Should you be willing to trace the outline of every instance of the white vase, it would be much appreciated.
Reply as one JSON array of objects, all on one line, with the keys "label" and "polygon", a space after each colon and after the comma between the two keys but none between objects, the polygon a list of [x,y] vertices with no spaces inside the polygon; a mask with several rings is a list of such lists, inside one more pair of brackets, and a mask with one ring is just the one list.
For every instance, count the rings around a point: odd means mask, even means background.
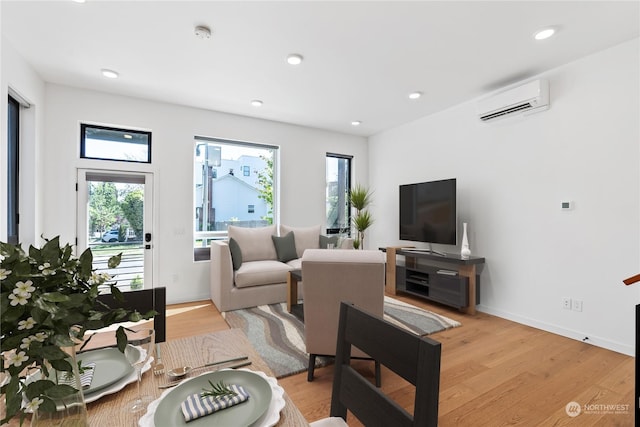
[{"label": "white vase", "polygon": [[464,259],[468,259],[471,253],[469,246],[467,234],[467,222],[463,223],[463,232],[461,248],[461,257]]}]

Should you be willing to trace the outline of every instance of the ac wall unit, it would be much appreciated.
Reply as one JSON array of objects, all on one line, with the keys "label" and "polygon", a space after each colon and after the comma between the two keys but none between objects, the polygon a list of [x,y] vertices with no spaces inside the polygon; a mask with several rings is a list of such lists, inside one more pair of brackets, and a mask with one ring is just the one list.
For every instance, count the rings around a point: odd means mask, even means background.
[{"label": "ac wall unit", "polygon": [[480,119],[485,122],[517,115],[531,114],[537,112],[543,111],[549,109],[549,86],[548,81],[544,79],[539,79],[498,93],[492,96],[478,102],[478,115]]}]

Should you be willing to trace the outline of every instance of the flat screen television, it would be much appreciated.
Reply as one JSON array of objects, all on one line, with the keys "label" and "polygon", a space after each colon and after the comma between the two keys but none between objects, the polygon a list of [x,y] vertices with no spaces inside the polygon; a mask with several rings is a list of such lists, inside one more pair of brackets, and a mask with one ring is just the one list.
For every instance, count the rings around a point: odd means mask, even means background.
[{"label": "flat screen television", "polygon": [[400,240],[453,245],[457,244],[456,226],[457,222],[456,199],[456,178],[452,179],[400,185],[399,190],[399,236]]}]

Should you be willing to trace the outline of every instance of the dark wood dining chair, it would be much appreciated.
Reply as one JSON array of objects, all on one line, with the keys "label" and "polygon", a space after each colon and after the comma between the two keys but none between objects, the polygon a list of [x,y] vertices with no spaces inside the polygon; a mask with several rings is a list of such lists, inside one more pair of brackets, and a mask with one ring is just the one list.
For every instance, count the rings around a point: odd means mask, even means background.
[{"label": "dark wood dining chair", "polygon": [[[312,426],[335,426],[346,425],[347,409],[366,426],[394,427],[415,426],[437,427],[439,395],[441,351],[441,344],[431,339],[418,336],[350,304],[342,302],[340,308],[340,315],[336,357],[330,413],[331,417],[311,423]],[[373,384],[350,366],[352,345],[357,347],[382,364],[415,386],[415,399],[413,416]]]},{"label": "dark wood dining chair", "polygon": [[122,292],[124,298],[123,302],[117,301],[112,294],[102,294],[98,296],[98,300],[112,308],[123,308],[129,310],[136,310],[143,314],[153,310],[157,312],[153,319],[153,325],[155,332],[155,341],[158,343],[166,341],[166,287],[155,287],[157,288]]}]

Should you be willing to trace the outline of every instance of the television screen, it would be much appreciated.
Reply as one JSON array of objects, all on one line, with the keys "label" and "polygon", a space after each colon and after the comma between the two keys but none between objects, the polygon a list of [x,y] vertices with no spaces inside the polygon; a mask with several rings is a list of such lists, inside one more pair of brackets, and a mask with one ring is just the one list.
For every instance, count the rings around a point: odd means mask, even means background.
[{"label": "television screen", "polygon": [[399,202],[400,215],[399,228],[400,240],[455,245],[457,241],[456,230],[457,217],[456,206],[456,178],[437,181],[400,185],[399,190]]}]

